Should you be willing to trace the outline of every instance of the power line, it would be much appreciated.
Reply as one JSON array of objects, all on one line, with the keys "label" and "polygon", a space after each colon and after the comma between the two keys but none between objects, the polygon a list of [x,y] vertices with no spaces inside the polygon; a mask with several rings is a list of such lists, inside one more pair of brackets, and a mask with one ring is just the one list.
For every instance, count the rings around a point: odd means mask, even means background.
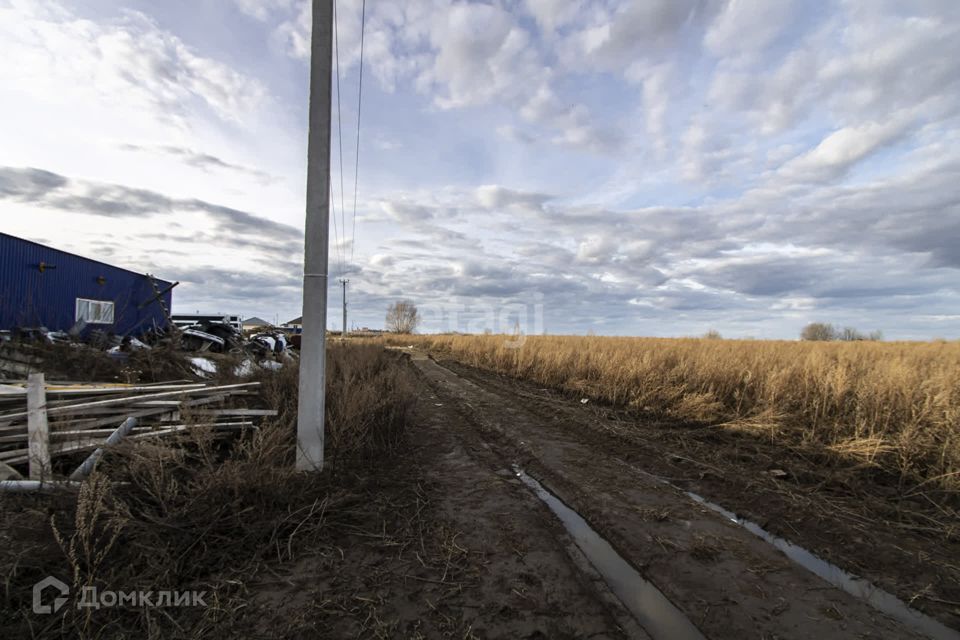
[{"label": "power line", "polygon": [[[345,200],[343,174],[342,126],[341,113],[341,101],[339,61],[338,29],[338,19],[337,2],[334,0],[334,44],[336,63],[337,114],[339,154],[340,179],[341,193],[341,228],[343,232],[341,238],[344,245],[346,241],[345,206]],[[345,273],[345,265],[346,259],[344,246],[340,246],[341,266],[341,274]]]},{"label": "power line", "polygon": [[[341,236],[343,244],[338,242],[337,246],[341,264],[341,277],[346,273],[346,252],[345,248],[346,236],[346,217],[342,139],[342,109],[339,61],[339,34],[337,2],[333,0],[334,48],[336,64],[337,122],[341,195]],[[350,261],[353,261],[356,243],[356,213],[358,196],[359,148],[361,126],[363,61],[365,26],[365,0],[363,0],[361,19],[361,37],[358,91],[357,126],[355,149],[354,188]],[[341,335],[345,337],[347,332],[347,319],[346,286],[349,281],[342,277],[340,281],[343,288],[343,327]],[[333,210],[335,238],[337,234],[335,203]],[[331,202],[335,202],[335,198],[331,193]]]},{"label": "power line", "polygon": [[353,259],[356,242],[356,216],[358,184],[359,156],[360,133],[362,97],[363,61],[364,45],[365,23],[365,0],[363,0],[362,6],[361,25],[361,35],[359,69],[358,98],[357,117],[357,130],[355,156],[355,173],[354,196],[352,218],[352,222],[351,263]]},{"label": "power line", "polygon": [[[334,243],[335,256],[340,247],[340,243],[336,215],[335,199],[332,187],[329,194],[330,206],[332,215],[331,217],[333,224],[335,245]],[[338,260],[342,263],[342,260]]]}]

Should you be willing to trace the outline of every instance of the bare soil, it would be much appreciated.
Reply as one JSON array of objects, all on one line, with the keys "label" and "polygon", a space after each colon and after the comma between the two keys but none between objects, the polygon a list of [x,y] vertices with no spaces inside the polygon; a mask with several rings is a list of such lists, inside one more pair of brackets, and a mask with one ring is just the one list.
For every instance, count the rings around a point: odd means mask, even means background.
[{"label": "bare soil", "polygon": [[[928,533],[912,514],[907,525],[891,530],[864,519],[864,503],[890,516],[882,496],[845,493],[846,486],[817,483],[817,463],[790,457],[773,447],[689,426],[653,424],[506,378],[415,353],[411,362],[418,374],[418,404],[406,454],[365,481],[363,507],[350,509],[350,520],[330,520],[323,539],[306,544],[296,559],[262,571],[234,625],[221,630],[250,637],[569,638],[649,637],[608,589],[549,510],[509,470],[516,463],[583,516],[631,564],[660,589],[709,638],[915,638],[920,636],[801,568],[758,538],[640,471],[666,477],[871,580],[957,629],[957,541]],[[787,476],[769,474],[774,467]]]},{"label": "bare soil", "polygon": [[[644,420],[610,407],[596,406],[525,382],[444,360],[441,364],[458,379],[496,397],[493,406],[510,407],[523,416],[502,428],[507,441],[526,436],[525,450],[570,441],[592,452],[590,470],[595,477],[598,464],[620,466],[600,491],[622,501],[622,494],[647,480],[630,471],[631,467],[669,479],[671,483],[696,493],[763,526],[767,530],[805,548],[849,572],[865,578],[950,627],[960,629],[960,521],[951,505],[933,502],[925,496],[904,497],[886,477],[844,477],[818,459],[750,435],[708,427]],[[573,479],[569,491],[584,497],[583,506],[589,513],[594,497]],[[629,529],[618,524],[610,534],[621,528],[628,537]],[[533,454],[535,467],[544,454]],[[565,472],[561,472],[556,482],[563,484]],[[675,515],[676,506],[663,507]],[[779,595],[793,601],[791,593]],[[451,387],[464,385],[450,380]]]},{"label": "bare soil", "polygon": [[557,521],[472,431],[455,406],[446,403],[421,382],[415,421],[403,459],[377,469],[358,493],[363,506],[351,505],[348,522],[334,517],[324,526],[324,538],[302,546],[301,557],[260,572],[259,580],[246,584],[251,599],[240,617],[219,632],[259,638],[643,638],[647,637],[582,556]]}]

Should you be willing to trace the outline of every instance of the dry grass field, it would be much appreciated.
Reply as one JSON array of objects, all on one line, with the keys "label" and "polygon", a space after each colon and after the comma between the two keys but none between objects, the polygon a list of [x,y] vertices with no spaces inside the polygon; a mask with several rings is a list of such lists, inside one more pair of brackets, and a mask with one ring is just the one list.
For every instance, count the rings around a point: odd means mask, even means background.
[{"label": "dry grass field", "polygon": [[[618,636],[619,624],[572,564],[555,525],[503,469],[516,460],[561,488],[559,497],[663,584],[683,584],[669,597],[709,637],[741,637],[754,629],[765,637],[847,637],[860,624],[868,637],[902,638],[863,604],[825,587],[744,531],[646,476],[646,469],[763,523],[774,533],[812,550],[948,622],[958,615],[956,555],[957,442],[958,344],[835,344],[557,337],[530,338],[512,350],[504,336],[401,336],[388,341],[431,351],[442,363],[383,349],[383,340],[331,341],[327,363],[327,465],[321,474],[294,471],[297,366],[257,372],[263,405],[280,410],[257,431],[223,441],[197,424],[176,440],[122,443],[105,455],[96,473],[75,492],[0,495],[0,637],[150,638],[465,637],[557,637]],[[203,591],[204,607],[78,606],[85,589],[102,592]],[[55,616],[31,612],[31,588],[48,575],[68,583],[72,601]],[[767,594],[820,593],[782,610]],[[158,353],[143,375],[171,373]],[[849,625],[834,631],[835,616],[815,617],[828,605]],[[716,615],[733,583],[740,591]],[[779,633],[803,627],[802,636]]]},{"label": "dry grass field", "polygon": [[954,494],[960,490],[960,343],[810,342],[557,336],[528,337],[519,348],[512,348],[509,336],[422,335],[394,338],[395,344],[411,344],[445,354],[465,364],[530,381],[650,415],[744,431],[799,449],[826,453],[853,464],[894,473],[904,492],[921,488]]}]

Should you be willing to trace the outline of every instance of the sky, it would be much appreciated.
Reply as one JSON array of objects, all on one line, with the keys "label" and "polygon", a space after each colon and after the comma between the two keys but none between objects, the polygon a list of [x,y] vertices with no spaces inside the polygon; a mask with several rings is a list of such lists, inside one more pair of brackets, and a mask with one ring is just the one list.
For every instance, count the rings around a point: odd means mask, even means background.
[{"label": "sky", "polygon": [[[804,324],[817,321],[883,332],[888,340],[960,337],[960,4],[954,0],[869,1],[611,0],[370,0],[365,11],[358,174],[356,167],[362,0],[338,0],[333,133],[329,327],[340,328],[340,278],[348,279],[350,326],[380,328],[389,302],[409,298],[423,315],[422,330],[686,336],[717,330],[725,337],[796,338]],[[0,0],[0,231],[182,283],[174,290],[174,312],[228,312],[282,322],[301,315],[311,6],[303,0]]]}]

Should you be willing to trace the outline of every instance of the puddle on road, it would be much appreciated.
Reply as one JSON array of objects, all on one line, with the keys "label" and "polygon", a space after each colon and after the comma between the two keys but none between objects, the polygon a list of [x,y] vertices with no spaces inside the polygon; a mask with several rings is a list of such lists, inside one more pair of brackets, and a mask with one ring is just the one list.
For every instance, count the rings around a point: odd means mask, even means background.
[{"label": "puddle on road", "polygon": [[517,466],[512,465],[516,476],[538,496],[554,513],[560,520],[577,545],[603,578],[617,597],[636,618],[645,630],[656,640],[704,640],[704,636],[655,586],[644,578],[628,563],[578,514]]},{"label": "puddle on road", "polygon": [[624,463],[633,470],[660,483],[665,484],[685,494],[696,502],[734,522],[781,551],[791,560],[833,585],[854,596],[863,600],[879,611],[897,620],[907,626],[936,640],[960,640],[960,632],[951,628],[911,607],[900,599],[862,578],[857,577],[826,561],[804,548],[794,544],[769,532],[753,521],[743,518],[695,493],[682,489],[664,478]]},{"label": "puddle on road", "polygon": [[771,534],[756,523],[738,516],[734,513],[692,492],[684,492],[693,500],[735,522],[781,551],[790,559],[833,585],[852,595],[865,601],[873,607],[908,626],[937,640],[960,640],[960,632],[953,630],[936,620],[914,609],[892,594],[881,589],[867,580],[859,578],[820,558],[809,551],[784,539]]}]

